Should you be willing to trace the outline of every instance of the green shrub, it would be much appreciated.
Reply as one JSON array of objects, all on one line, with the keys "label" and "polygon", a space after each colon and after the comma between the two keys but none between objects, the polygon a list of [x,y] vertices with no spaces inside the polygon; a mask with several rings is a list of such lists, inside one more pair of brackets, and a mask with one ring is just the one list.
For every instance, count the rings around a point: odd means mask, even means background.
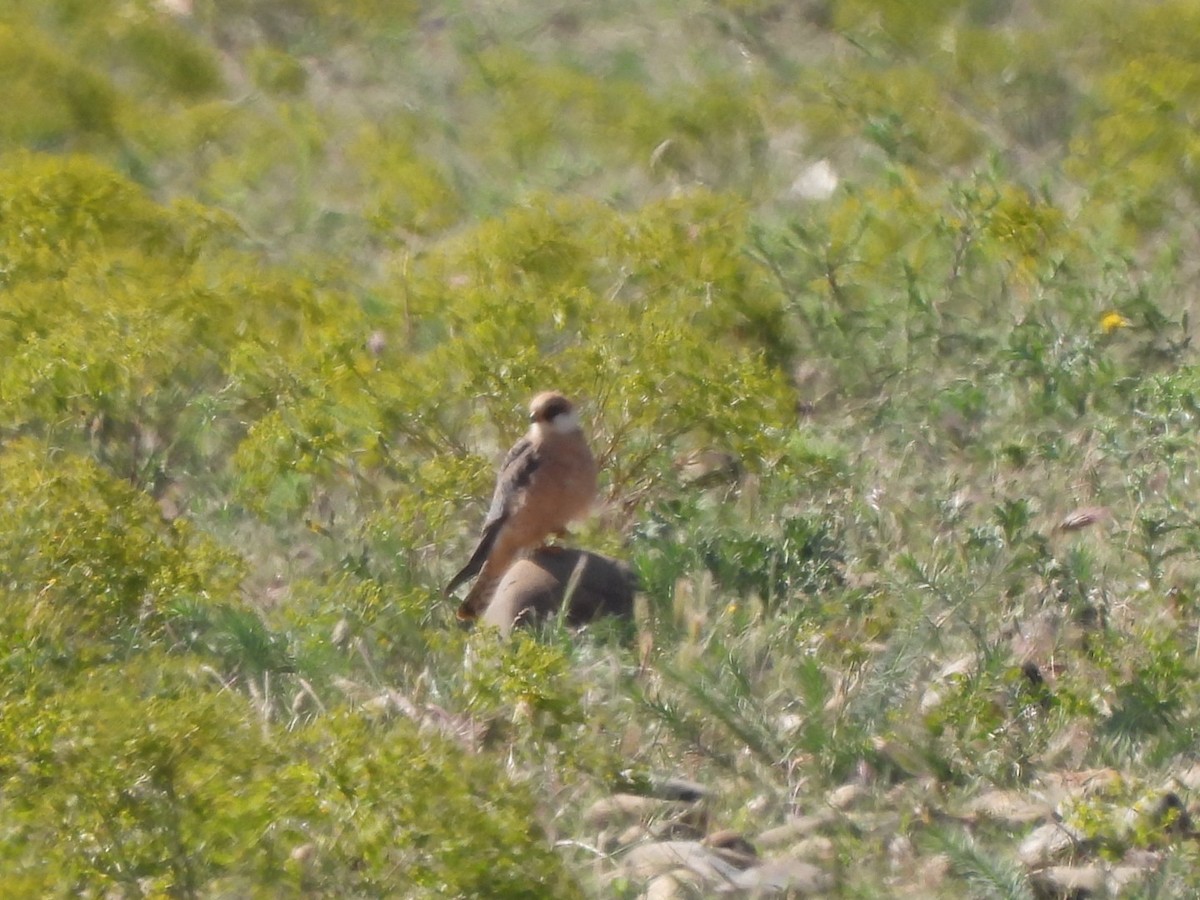
[{"label": "green shrub", "polygon": [[152,498],[101,470],[94,462],[64,451],[54,451],[31,438],[9,443],[0,454],[0,567],[3,571],[5,645],[29,642],[70,656],[106,648],[128,648],[163,641],[171,608],[185,598],[225,602],[234,592],[242,571],[238,561],[190,530],[183,521],[167,525]]},{"label": "green shrub", "polygon": [[579,892],[539,833],[529,790],[506,782],[491,762],[470,755],[445,740],[419,737],[408,720],[370,726],[357,714],[335,714],[293,734],[268,732],[244,699],[165,657],[150,655],[132,663],[98,667],[53,694],[39,689],[5,697],[0,752],[6,814],[0,833],[0,888],[48,895],[118,891],[132,895],[161,894],[184,897],[229,895],[260,896],[301,891],[321,896],[527,896],[530,891],[569,898]]}]

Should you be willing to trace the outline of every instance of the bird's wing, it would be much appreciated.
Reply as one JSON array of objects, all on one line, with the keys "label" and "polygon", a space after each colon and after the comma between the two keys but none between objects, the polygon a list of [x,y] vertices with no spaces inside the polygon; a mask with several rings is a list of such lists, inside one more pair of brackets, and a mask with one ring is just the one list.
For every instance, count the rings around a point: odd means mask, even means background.
[{"label": "bird's wing", "polygon": [[500,517],[485,524],[481,537],[472,555],[467,563],[451,580],[444,590],[445,596],[450,596],[458,587],[478,574],[486,561],[498,534],[505,521],[506,517]]},{"label": "bird's wing", "polygon": [[468,562],[451,580],[444,592],[447,596],[478,573],[487,559],[504,524],[518,504],[522,493],[541,461],[535,444],[526,436],[519,441],[510,449],[500,469],[491,506],[478,543]]},{"label": "bird's wing", "polygon": [[500,468],[490,509],[484,527],[485,531],[492,522],[509,514],[516,505],[522,491],[528,485],[533,473],[542,460],[532,440],[527,436],[521,438],[508,452]]}]

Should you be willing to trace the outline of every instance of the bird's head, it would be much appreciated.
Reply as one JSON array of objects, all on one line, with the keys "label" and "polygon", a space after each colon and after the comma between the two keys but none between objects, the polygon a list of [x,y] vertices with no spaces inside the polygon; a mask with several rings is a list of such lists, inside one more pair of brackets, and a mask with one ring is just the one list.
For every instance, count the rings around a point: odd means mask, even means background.
[{"label": "bird's head", "polygon": [[535,431],[548,431],[563,434],[578,431],[581,427],[578,412],[572,402],[561,393],[554,391],[539,393],[530,403],[530,420]]}]

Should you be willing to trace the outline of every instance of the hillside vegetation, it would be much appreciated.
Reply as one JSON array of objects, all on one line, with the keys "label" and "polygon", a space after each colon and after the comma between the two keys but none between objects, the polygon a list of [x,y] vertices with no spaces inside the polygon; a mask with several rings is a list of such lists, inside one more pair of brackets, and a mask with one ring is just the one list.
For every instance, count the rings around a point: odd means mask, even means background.
[{"label": "hillside vegetation", "polygon": [[[1197,423],[1200,383],[1190,321],[1200,272],[1200,6],[1190,0],[718,0],[585,2],[364,0],[0,0],[0,897],[688,897],[740,885],[743,896],[943,897],[1186,896],[1200,892],[1200,763]],[[528,398],[551,386],[577,399],[602,470],[599,508],[570,541],[631,562],[643,588],[634,622],[599,622],[574,635],[557,622],[503,641],[489,630],[461,631],[440,588],[471,552],[502,453],[523,430]]]}]

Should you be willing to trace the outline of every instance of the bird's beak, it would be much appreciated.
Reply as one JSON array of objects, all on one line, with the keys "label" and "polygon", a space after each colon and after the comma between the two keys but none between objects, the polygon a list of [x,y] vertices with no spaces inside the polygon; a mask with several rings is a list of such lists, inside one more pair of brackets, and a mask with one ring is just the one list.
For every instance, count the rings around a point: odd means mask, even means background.
[{"label": "bird's beak", "polygon": [[537,420],[537,414],[531,412],[529,415],[529,421],[534,424]]}]

